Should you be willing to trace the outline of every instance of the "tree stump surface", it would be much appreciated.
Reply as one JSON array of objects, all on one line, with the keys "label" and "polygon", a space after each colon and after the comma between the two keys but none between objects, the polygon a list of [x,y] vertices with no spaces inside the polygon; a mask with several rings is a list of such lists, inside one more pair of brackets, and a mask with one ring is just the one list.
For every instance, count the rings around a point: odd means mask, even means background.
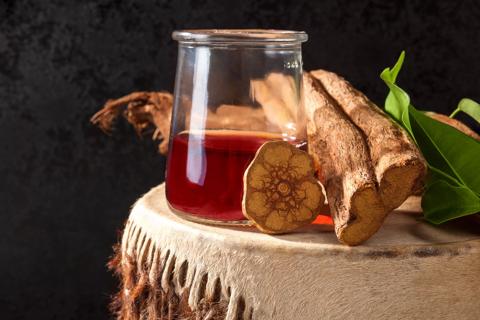
[{"label": "tree stump surface", "polygon": [[371,319],[480,319],[480,222],[474,219],[433,226],[425,222],[417,215],[398,210],[389,215],[380,231],[363,245],[352,247],[339,244],[331,227],[326,225],[312,225],[294,233],[283,235],[267,235],[248,227],[225,228],[199,224],[182,219],[172,212],[165,199],[165,188],[163,184],[154,188],[135,203],[125,227],[118,256],[117,270],[123,283],[115,301],[118,319]]}]

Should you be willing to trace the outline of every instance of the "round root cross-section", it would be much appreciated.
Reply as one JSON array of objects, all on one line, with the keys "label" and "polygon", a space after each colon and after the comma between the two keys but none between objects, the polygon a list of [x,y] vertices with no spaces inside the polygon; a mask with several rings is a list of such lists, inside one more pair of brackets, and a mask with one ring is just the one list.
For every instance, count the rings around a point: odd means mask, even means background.
[{"label": "round root cross-section", "polygon": [[258,150],[254,159],[244,173],[244,192],[242,204],[243,213],[250,220],[262,231],[268,233],[285,233],[311,223],[317,216],[325,200],[320,183],[314,176],[314,170],[312,158],[306,153],[283,141],[274,141],[263,144]]}]

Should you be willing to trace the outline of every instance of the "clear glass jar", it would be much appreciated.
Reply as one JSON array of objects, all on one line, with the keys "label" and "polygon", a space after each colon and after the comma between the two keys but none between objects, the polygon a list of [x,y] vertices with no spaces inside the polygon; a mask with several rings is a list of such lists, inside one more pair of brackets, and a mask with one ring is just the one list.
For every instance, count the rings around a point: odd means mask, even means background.
[{"label": "clear glass jar", "polygon": [[166,195],[171,209],[184,217],[196,221],[221,224],[246,224],[241,208],[244,172],[260,146],[270,140],[285,140],[301,147],[304,143],[302,108],[302,67],[301,44],[308,39],[305,32],[273,30],[212,30],[174,31],[173,37],[179,44],[172,120],[166,178]]}]

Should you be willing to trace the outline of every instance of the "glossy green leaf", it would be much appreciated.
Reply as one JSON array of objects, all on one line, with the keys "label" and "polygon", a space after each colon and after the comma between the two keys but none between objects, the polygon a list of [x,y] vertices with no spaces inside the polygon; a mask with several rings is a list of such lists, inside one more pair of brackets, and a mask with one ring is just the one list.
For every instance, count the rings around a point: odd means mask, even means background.
[{"label": "glossy green leaf", "polygon": [[389,87],[390,91],[386,99],[385,106],[385,110],[398,122],[403,125],[406,130],[411,134],[410,122],[408,112],[408,108],[410,104],[410,98],[408,94],[402,89],[395,84],[398,74],[402,67],[405,55],[403,50],[400,56],[394,67],[384,69],[380,76],[381,78],[386,84]]},{"label": "glossy green leaf", "polygon": [[453,118],[457,113],[461,111],[467,114],[478,122],[480,123],[480,104],[479,104],[473,100],[467,98],[463,98],[459,103],[456,110],[449,117]]},{"label": "glossy green leaf", "polygon": [[474,139],[466,135],[460,131],[450,126],[429,117],[422,112],[410,106],[411,125],[413,134],[420,149],[424,155],[429,165],[457,179],[462,184],[474,191],[475,193],[480,194],[480,143]]},{"label": "glossy green leaf", "polygon": [[[380,77],[386,84],[390,90],[385,103],[386,112],[407,130],[415,141],[425,158],[429,166],[429,175],[426,186],[426,191],[422,202],[422,206],[426,218],[433,223],[439,223],[480,211],[480,143],[472,138],[450,126],[429,117],[412,106],[408,94],[395,83],[404,59],[403,51],[393,69],[387,68],[382,72]],[[472,104],[473,100],[463,99],[457,110],[462,111],[467,110],[475,118],[479,110],[477,105]]]},{"label": "glossy green leaf", "polygon": [[460,181],[459,182],[456,178],[449,175],[442,171],[431,166],[429,166],[429,169],[427,178],[425,183],[425,187],[427,187],[432,184],[439,180],[444,180],[451,184],[455,186],[463,186]]},{"label": "glossy green leaf", "polygon": [[392,69],[391,68],[390,75],[390,79],[392,83],[395,83],[398,75],[403,65],[405,57],[405,51],[402,51],[397,61]]},{"label": "glossy green leaf", "polygon": [[460,217],[480,212],[480,198],[467,187],[459,186],[454,186],[443,180],[438,180],[428,186],[422,199],[422,207],[424,211],[424,215],[427,220],[433,223],[438,224]]}]

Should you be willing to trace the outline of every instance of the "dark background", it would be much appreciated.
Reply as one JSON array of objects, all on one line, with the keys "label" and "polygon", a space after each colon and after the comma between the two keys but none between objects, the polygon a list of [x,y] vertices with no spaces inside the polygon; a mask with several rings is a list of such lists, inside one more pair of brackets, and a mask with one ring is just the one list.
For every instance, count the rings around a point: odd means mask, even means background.
[{"label": "dark background", "polygon": [[118,97],[136,90],[172,90],[176,60],[176,46],[170,37],[172,30],[183,28],[277,28],[305,30],[311,39],[304,47],[304,66],[306,70],[318,67],[330,69],[345,76],[380,105],[387,92],[378,75],[383,68],[392,64],[401,50],[406,48],[407,60],[400,78],[401,85],[407,89],[417,107],[450,113],[462,96],[480,100],[480,1],[282,1],[269,0],[235,1],[104,1],[63,2],[57,1],[2,1],[0,8],[0,319],[106,319],[109,296],[117,286],[105,265],[130,207],[136,198],[163,181],[165,158],[157,154],[155,145],[148,139],[139,140],[124,122],[120,120],[114,137],[105,136],[88,122],[89,118],[109,98]]}]

